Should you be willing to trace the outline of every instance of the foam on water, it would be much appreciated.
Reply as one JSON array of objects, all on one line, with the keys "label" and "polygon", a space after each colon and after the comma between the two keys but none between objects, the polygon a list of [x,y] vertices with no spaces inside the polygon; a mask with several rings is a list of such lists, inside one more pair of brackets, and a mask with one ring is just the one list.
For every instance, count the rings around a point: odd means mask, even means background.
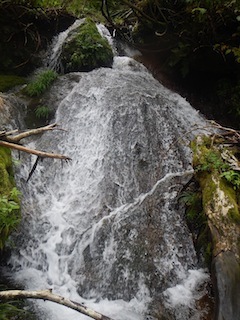
[{"label": "foam on water", "polygon": [[187,306],[192,307],[195,301],[196,300],[200,298],[199,293],[196,289],[197,288],[202,284],[207,281],[209,281],[209,273],[204,269],[199,269],[197,270],[188,270],[188,274],[186,274],[185,278],[182,279],[181,283],[180,283],[173,287],[169,288],[163,292],[163,293],[167,299],[167,300],[166,304],[170,307]]}]

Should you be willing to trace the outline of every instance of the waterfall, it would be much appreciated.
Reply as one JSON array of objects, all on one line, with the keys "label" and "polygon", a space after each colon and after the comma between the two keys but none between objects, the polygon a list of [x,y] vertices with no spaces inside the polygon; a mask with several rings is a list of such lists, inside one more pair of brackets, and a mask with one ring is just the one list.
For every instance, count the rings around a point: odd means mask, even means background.
[{"label": "waterfall", "polygon": [[[57,108],[55,121],[60,124],[64,131],[46,133],[40,138],[29,139],[28,146],[65,154],[72,158],[71,163],[61,163],[57,160],[43,159],[27,184],[26,179],[34,159],[24,155],[16,174],[18,187],[22,192],[22,226],[14,237],[16,247],[12,251],[8,269],[13,280],[28,289],[36,290],[52,288],[54,292],[86,305],[117,320],[139,320],[160,318],[181,320],[190,319],[200,319],[202,310],[197,309],[195,302],[207,293],[205,288],[209,280],[208,274],[198,263],[191,236],[184,218],[184,211],[177,200],[183,185],[188,182],[192,175],[190,141],[205,121],[189,104],[185,99],[165,88],[139,63],[128,57],[115,57],[113,68],[100,68],[87,73],[81,72],[64,75],[56,82],[48,100]],[[89,318],[49,302],[38,302],[40,319],[56,320],[67,319],[80,320]]]}]

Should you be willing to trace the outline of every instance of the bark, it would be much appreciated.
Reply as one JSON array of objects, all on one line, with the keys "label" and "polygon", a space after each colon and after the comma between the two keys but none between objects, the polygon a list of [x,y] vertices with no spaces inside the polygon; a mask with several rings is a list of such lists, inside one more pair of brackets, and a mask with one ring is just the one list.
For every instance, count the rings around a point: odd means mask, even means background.
[{"label": "bark", "polygon": [[16,130],[8,132],[5,133],[5,138],[6,136],[7,141],[16,143],[20,141],[20,140],[28,137],[33,135],[37,135],[42,133],[46,131],[50,131],[55,129],[57,128],[57,124],[55,123],[53,124],[47,125],[47,126],[29,130],[14,136],[11,136],[12,134],[16,132]]},{"label": "bark", "polygon": [[[8,148],[17,150],[36,155],[41,158],[52,158],[66,160],[71,160],[71,158],[63,155],[59,154],[50,153],[38,150],[35,150],[18,144],[21,140],[30,136],[34,135],[38,135],[43,133],[47,131],[51,131],[57,129],[57,124],[55,123],[53,124],[47,125],[47,126],[29,130],[26,131],[15,135],[18,131],[19,130],[13,130],[8,132],[4,131],[0,131],[0,146],[3,146]],[[58,130],[62,130],[64,129],[60,129]]]},{"label": "bark", "polygon": [[61,296],[53,294],[50,290],[33,291],[15,290],[10,290],[6,291],[0,291],[0,300],[24,299],[39,299],[51,301],[60,304],[90,317],[96,320],[114,320],[93,310],[83,305],[65,298]]},{"label": "bark", "polygon": [[31,149],[27,147],[20,145],[0,140],[0,146],[3,146],[8,148],[17,150],[36,155],[42,158],[52,158],[66,160],[71,160],[71,158],[64,155],[59,154],[49,153],[42,151]]}]

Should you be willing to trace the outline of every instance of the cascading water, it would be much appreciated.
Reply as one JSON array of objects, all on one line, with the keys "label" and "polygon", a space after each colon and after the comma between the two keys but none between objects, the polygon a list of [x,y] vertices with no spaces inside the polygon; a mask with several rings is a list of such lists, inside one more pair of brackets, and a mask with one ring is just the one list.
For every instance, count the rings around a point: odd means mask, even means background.
[{"label": "cascading water", "polygon": [[[191,177],[191,153],[187,143],[193,136],[190,129],[204,124],[202,117],[181,97],[165,88],[155,80],[142,65],[128,57],[115,57],[113,68],[102,68],[86,73],[74,73],[63,76],[53,87],[49,101],[57,106],[56,121],[66,130],[55,133],[46,133],[39,139],[29,140],[29,145],[42,149],[66,154],[73,159],[69,164],[62,164],[57,160],[45,160],[40,163],[30,182],[25,183],[31,165],[25,157],[17,173],[17,183],[23,194],[22,203],[23,220],[18,234],[15,238],[16,247],[13,251],[9,264],[14,280],[28,289],[36,290],[52,288],[54,293],[60,294],[73,300],[81,302],[117,320],[170,319],[201,319],[201,312],[194,303],[205,294],[204,284],[209,281],[207,272],[199,268],[191,237],[185,222],[182,208],[178,206],[177,198],[182,187]],[[89,319],[84,316],[49,302],[38,303],[43,311],[39,319]]]}]

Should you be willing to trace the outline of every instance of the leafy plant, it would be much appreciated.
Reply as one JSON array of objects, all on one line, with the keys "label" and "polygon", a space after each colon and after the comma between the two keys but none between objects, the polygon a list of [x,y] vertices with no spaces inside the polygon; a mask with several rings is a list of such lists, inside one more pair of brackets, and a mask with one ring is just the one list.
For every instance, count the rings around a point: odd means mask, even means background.
[{"label": "leafy plant", "polygon": [[35,96],[39,96],[45,92],[52,84],[57,77],[58,76],[56,72],[52,70],[48,69],[49,70],[45,70],[38,74],[31,83],[29,83],[25,89],[25,92],[31,97]]},{"label": "leafy plant", "polygon": [[179,201],[183,203],[187,206],[186,213],[187,219],[189,223],[193,223],[195,221],[199,220],[201,213],[202,209],[201,198],[201,194],[197,191],[185,191],[183,192],[182,192],[179,198]]},{"label": "leafy plant", "polygon": [[221,177],[225,178],[227,181],[233,185],[233,187],[235,190],[240,188],[240,173],[236,171],[232,170],[230,170],[223,172],[221,175]]},{"label": "leafy plant", "polygon": [[208,150],[205,155],[200,164],[199,163],[195,169],[196,172],[201,171],[206,171],[210,172],[216,170],[214,171],[219,171],[220,173],[227,170],[229,168],[228,164],[224,163],[219,153],[220,152],[218,152],[214,150]]},{"label": "leafy plant", "polygon": [[27,312],[24,310],[18,307],[19,302],[17,301],[11,301],[13,302],[5,303],[0,303],[0,320],[19,319],[26,319]]},{"label": "leafy plant", "polygon": [[9,195],[4,195],[0,196],[0,249],[3,249],[5,243],[11,231],[15,229],[19,223],[20,221],[20,217],[19,192],[15,186],[11,191]]},{"label": "leafy plant", "polygon": [[40,119],[44,119],[48,118],[49,114],[50,114],[50,110],[48,106],[42,105],[41,107],[41,105],[37,107],[35,111],[36,117]]}]

